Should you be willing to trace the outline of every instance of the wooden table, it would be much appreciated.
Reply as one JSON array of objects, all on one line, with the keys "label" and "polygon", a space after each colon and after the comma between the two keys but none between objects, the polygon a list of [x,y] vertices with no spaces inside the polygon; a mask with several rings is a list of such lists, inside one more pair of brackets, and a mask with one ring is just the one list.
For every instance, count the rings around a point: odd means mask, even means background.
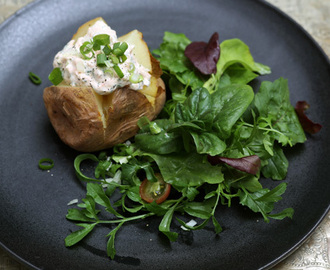
[{"label": "wooden table", "polygon": [[[302,25],[307,32],[318,42],[328,56],[330,57],[330,0],[266,0],[289,15],[297,22]],[[313,270],[330,270],[330,212],[326,218],[304,244],[298,250],[285,260],[273,268],[273,270],[300,270],[304,269]],[[34,0],[0,0],[0,23],[2,22],[16,11]],[[26,270],[27,268],[14,260],[4,251],[0,250],[0,270]]]}]

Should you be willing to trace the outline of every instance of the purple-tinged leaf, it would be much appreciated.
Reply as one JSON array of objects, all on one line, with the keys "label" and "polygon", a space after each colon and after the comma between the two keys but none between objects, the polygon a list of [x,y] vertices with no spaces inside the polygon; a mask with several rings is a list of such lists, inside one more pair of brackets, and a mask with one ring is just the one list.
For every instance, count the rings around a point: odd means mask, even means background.
[{"label": "purple-tinged leaf", "polygon": [[193,42],[188,45],[185,50],[184,54],[201,73],[207,75],[214,73],[216,73],[217,69],[217,63],[219,59],[220,55],[219,35],[216,31],[211,37],[208,43],[204,42]]},{"label": "purple-tinged leaf", "polygon": [[307,132],[311,134],[314,134],[320,131],[322,127],[322,125],[315,123],[308,118],[305,113],[305,109],[306,110],[311,106],[305,101],[299,101],[296,103],[295,110],[296,112],[303,129]]},{"label": "purple-tinged leaf", "polygon": [[261,162],[260,158],[256,155],[250,155],[252,156],[248,156],[240,158],[229,158],[218,156],[208,156],[208,160],[212,165],[216,165],[220,163],[224,163],[238,170],[251,174],[256,175],[259,171],[261,166]]}]

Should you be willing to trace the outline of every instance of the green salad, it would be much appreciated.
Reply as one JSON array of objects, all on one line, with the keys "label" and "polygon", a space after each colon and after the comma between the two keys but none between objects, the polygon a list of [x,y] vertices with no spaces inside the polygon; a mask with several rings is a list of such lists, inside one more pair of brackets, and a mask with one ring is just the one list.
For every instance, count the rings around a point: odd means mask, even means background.
[{"label": "green salad", "polygon": [[[263,217],[265,222],[274,219],[292,218],[295,210],[288,208],[273,212],[274,204],[280,200],[287,187],[287,183],[281,181],[273,190],[263,186],[262,179],[284,180],[288,170],[288,162],[282,147],[292,147],[296,144],[305,142],[307,138],[296,109],[291,105],[287,80],[280,78],[272,82],[264,80],[256,91],[248,84],[257,77],[272,72],[268,66],[255,62],[247,45],[239,39],[224,40],[219,44],[217,32],[206,42],[192,42],[183,34],[165,32],[162,44],[153,53],[160,63],[167,88],[168,99],[162,112],[156,120],[152,121],[142,117],[138,123],[140,129],[137,135],[129,141],[97,154],[88,153],[77,156],[74,162],[74,168],[79,179],[86,182],[86,196],[76,206],[69,208],[66,217],[81,228],[65,237],[65,245],[69,247],[76,244],[98,227],[99,224],[109,224],[108,242],[106,247],[108,256],[113,259],[116,253],[115,246],[115,235],[125,223],[155,216],[161,217],[158,229],[172,241],[176,241],[181,226],[188,230],[199,230],[208,225],[213,226],[215,234],[220,233],[227,220],[218,220],[215,215],[218,206],[238,203]],[[81,168],[86,161],[95,163],[95,176],[85,175]],[[304,107],[299,112],[303,116]]]}]

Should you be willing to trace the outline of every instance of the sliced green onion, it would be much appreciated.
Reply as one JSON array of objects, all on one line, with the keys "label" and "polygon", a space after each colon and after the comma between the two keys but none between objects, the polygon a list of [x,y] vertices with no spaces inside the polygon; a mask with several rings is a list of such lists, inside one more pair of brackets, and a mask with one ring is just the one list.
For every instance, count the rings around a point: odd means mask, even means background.
[{"label": "sliced green onion", "polygon": [[113,48],[113,52],[116,56],[120,56],[124,55],[124,54],[128,47],[128,44],[125,42],[123,42],[121,43],[118,42],[114,44]]},{"label": "sliced green onion", "polygon": [[114,64],[109,60],[105,60],[104,63],[108,68],[110,68],[114,66]]},{"label": "sliced green onion", "polygon": [[97,66],[103,66],[107,65],[105,63],[106,60],[107,62],[107,58],[105,54],[101,53],[102,54],[98,54],[97,57]]},{"label": "sliced green onion", "polygon": [[41,78],[37,75],[31,72],[29,72],[29,77],[32,82],[37,85],[40,85],[42,83]]},{"label": "sliced green onion", "polygon": [[122,78],[124,77],[124,75],[122,71],[118,65],[114,65],[114,67],[113,68],[119,77]]},{"label": "sliced green onion", "polygon": [[149,125],[150,130],[151,134],[155,134],[154,135],[158,134],[162,131],[160,127],[158,126],[156,122],[150,122]]},{"label": "sliced green onion", "polygon": [[116,42],[115,44],[114,42],[113,49],[114,50],[120,47],[120,42]]},{"label": "sliced green onion", "polygon": [[125,55],[123,55],[119,57],[119,61],[120,63],[124,63],[127,59],[127,56]]},{"label": "sliced green onion", "polygon": [[143,81],[143,76],[139,74],[134,73],[130,75],[129,79],[131,83],[138,83],[142,81]]},{"label": "sliced green onion", "polygon": [[112,52],[111,48],[109,44],[108,44],[104,46],[103,51],[106,55],[108,55]]},{"label": "sliced green onion", "polygon": [[93,43],[96,44],[103,46],[110,44],[110,36],[107,34],[100,34],[93,37]]},{"label": "sliced green onion", "polygon": [[40,159],[38,164],[40,169],[44,170],[48,170],[54,167],[54,161],[52,159],[48,158],[44,158]]},{"label": "sliced green onion", "polygon": [[[83,55],[84,59],[88,59],[88,60],[94,57],[93,44],[91,42],[85,41],[87,42],[84,42],[80,48],[80,53]],[[92,56],[88,56],[86,55],[90,54],[91,52]]]},{"label": "sliced green onion", "polygon": [[111,77],[112,75],[113,77],[114,71],[113,73],[113,69],[112,69],[108,68],[110,69],[105,69],[104,71],[105,73],[109,73]]},{"label": "sliced green onion", "polygon": [[118,64],[119,62],[118,56],[117,58],[115,55],[110,55],[109,57],[113,64]]},{"label": "sliced green onion", "polygon": [[130,65],[129,73],[133,73],[135,70],[135,66],[132,62]]},{"label": "sliced green onion", "polygon": [[54,68],[50,74],[49,73],[48,79],[55,85],[57,85],[63,81],[62,73],[61,72],[60,68]]},{"label": "sliced green onion", "polygon": [[125,42],[122,42],[119,47],[120,49],[123,53],[127,50],[128,46],[129,45]]},{"label": "sliced green onion", "polygon": [[113,54],[117,56],[119,56],[123,55],[123,53],[120,48],[117,48],[113,49]]}]

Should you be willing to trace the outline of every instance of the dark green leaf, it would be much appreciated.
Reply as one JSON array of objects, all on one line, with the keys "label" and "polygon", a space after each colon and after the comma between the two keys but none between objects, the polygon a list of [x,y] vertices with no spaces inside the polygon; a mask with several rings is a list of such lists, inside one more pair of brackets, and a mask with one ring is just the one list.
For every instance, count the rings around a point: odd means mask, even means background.
[{"label": "dark green leaf", "polygon": [[224,88],[222,88],[212,94],[212,111],[214,115],[214,120],[213,127],[219,134],[220,138],[228,138],[230,134],[232,128],[237,121],[243,114],[249,106],[253,99],[254,93],[251,87],[247,85],[231,85]]},{"label": "dark green leaf", "polygon": [[83,199],[81,200],[85,203],[86,209],[87,212],[91,214],[91,216],[97,220],[98,220],[97,213],[98,213],[95,207],[95,202],[93,198],[89,195],[87,195],[85,199]]},{"label": "dark green leaf", "polygon": [[218,234],[221,232],[222,232],[222,228],[216,219],[214,215],[212,217],[212,222],[214,226],[215,230],[215,233]]},{"label": "dark green leaf", "polygon": [[224,180],[221,168],[217,166],[213,166],[201,155],[193,153],[181,153],[183,154],[167,155],[162,155],[146,154],[155,160],[165,181],[177,187],[198,186],[204,183],[216,184],[221,182]]},{"label": "dark green leaf", "polygon": [[66,216],[67,219],[75,221],[86,221],[84,222],[94,221],[94,220],[86,216],[83,211],[80,210],[75,208],[72,208],[68,209],[68,212]]},{"label": "dark green leaf", "polygon": [[275,138],[283,145],[285,145],[289,143],[293,145],[297,143],[303,143],[306,139],[305,134],[301,126],[297,116],[293,107],[290,102],[289,92],[287,80],[281,78],[272,82],[264,81],[255,97],[255,105],[258,110],[260,116],[268,119],[271,115],[272,127],[280,132],[284,135],[277,134],[279,133],[274,133]]},{"label": "dark green leaf", "polygon": [[212,133],[205,132],[199,133],[195,132],[191,132],[195,145],[196,145],[196,149],[199,154],[208,154],[212,156],[218,155],[222,153],[226,148],[226,143],[222,140],[216,135]]},{"label": "dark green leaf", "polygon": [[80,224],[75,224],[82,227],[84,227],[83,229],[76,231],[72,233],[65,238],[65,246],[68,247],[72,246],[80,241],[90,233],[93,229],[97,223],[89,224],[82,223]]},{"label": "dark green leaf", "polygon": [[122,222],[118,224],[116,228],[111,231],[107,236],[109,237],[107,244],[107,255],[112,259],[114,259],[116,252],[114,242],[115,244],[115,237],[117,232],[124,223],[125,222]]},{"label": "dark green leaf", "polygon": [[268,216],[274,219],[282,220],[283,219],[287,217],[288,217],[292,219],[294,212],[295,211],[291,208],[287,208],[285,209],[279,213],[275,214],[269,214]]},{"label": "dark green leaf", "polygon": [[105,193],[105,192],[101,185],[100,184],[92,183],[87,183],[87,194],[92,197],[95,201],[97,203],[105,207],[107,211],[113,214],[118,217],[124,217],[116,211],[112,206],[109,199]]},{"label": "dark green leaf", "polygon": [[283,151],[279,146],[275,145],[273,151],[274,155],[268,159],[267,160],[267,164],[263,167],[261,171],[264,176],[268,178],[271,178],[275,180],[281,180],[285,179],[287,172],[289,164],[287,159],[285,156]]},{"label": "dark green leaf", "polygon": [[178,233],[170,231],[170,227],[172,220],[175,208],[175,206],[173,206],[166,212],[159,226],[159,231],[166,235],[170,241],[176,241],[177,237],[178,237]]}]

